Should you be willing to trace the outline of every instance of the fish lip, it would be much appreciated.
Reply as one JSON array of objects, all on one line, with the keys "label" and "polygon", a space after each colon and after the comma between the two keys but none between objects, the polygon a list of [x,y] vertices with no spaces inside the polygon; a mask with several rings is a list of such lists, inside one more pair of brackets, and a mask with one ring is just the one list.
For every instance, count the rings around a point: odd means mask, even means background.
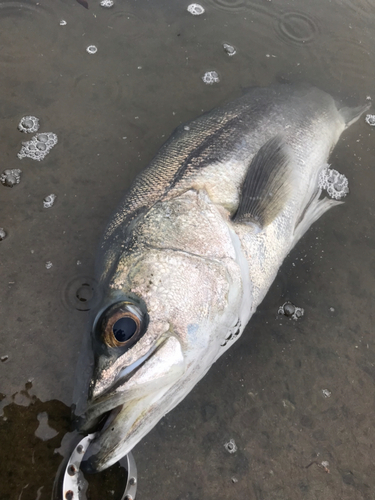
[{"label": "fish lip", "polygon": [[87,448],[81,463],[81,469],[83,473],[92,474],[96,474],[100,472],[106,468],[101,466],[97,458],[97,453],[100,452],[100,448],[97,449],[96,442],[111,424],[116,417],[122,410],[124,407],[124,403],[116,407],[107,413],[104,423],[100,429],[97,429],[92,432],[90,430],[90,434],[94,434],[94,438]]},{"label": "fish lip", "polygon": [[90,443],[85,453],[81,463],[81,469],[83,473],[94,474],[102,471],[98,466],[96,458],[96,454],[98,451],[95,446],[95,441],[111,424],[111,423],[122,410],[124,406],[122,403],[105,414],[105,420],[102,419],[99,425],[103,424],[100,429],[96,428],[93,432],[89,432],[89,434],[94,434],[94,445]]},{"label": "fish lip", "polygon": [[[128,368],[135,364],[134,368],[121,377],[121,371],[112,385],[106,390],[96,397],[89,401],[88,406],[83,415],[77,418],[79,432],[86,433],[98,432],[97,437],[107,427],[106,423],[113,413],[117,413],[121,410],[125,403],[123,402],[119,402],[108,408],[104,411],[100,413],[100,407],[104,405],[112,398],[122,399],[126,397],[126,390],[123,395],[116,393],[117,389],[131,380],[131,379],[157,351],[161,349],[170,336],[169,334],[161,337],[155,345],[141,358],[142,362],[136,361],[127,367]],[[93,413],[95,415],[89,415]]]},{"label": "fish lip", "polygon": [[[180,340],[175,335],[171,334],[165,336],[164,342],[159,343],[159,349],[154,350],[156,360],[150,360],[150,372],[147,371],[148,363],[144,365],[141,371],[123,392],[127,392],[127,396],[115,394],[115,400],[110,401],[112,407],[111,411],[105,414],[103,425],[99,432],[95,432],[95,437],[90,443],[83,458],[82,464],[86,471],[90,473],[100,472],[111,466],[128,453],[148,431],[152,422],[156,423],[163,415],[163,408],[172,409],[174,400],[169,397],[171,388],[175,386],[186,372],[186,364]],[[110,405],[104,403],[103,407],[98,407],[96,415],[103,419],[103,409],[108,410]]]}]

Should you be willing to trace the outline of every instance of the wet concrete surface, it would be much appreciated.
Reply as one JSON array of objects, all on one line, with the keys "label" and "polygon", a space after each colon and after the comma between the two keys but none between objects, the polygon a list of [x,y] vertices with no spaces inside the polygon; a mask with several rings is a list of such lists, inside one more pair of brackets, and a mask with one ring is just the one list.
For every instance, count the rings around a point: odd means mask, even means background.
[{"label": "wet concrete surface", "polygon": [[[0,2],[0,67],[0,120],[2,169],[21,168],[21,183],[11,188],[0,186],[0,224],[9,234],[0,244],[0,386],[2,415],[0,419],[1,500],[37,500],[50,498],[53,481],[62,458],[56,451],[70,428],[70,413],[77,361],[90,305],[95,300],[94,261],[98,241],[108,218],[136,174],[144,168],[176,126],[240,94],[247,87],[281,81],[309,81],[350,105],[361,104],[374,92],[374,15],[372,2],[337,1],[312,3],[206,0],[204,16],[190,16],[185,2],[117,2],[111,10],[91,1],[87,10],[73,0],[50,2]],[[374,437],[374,407],[375,345],[373,339],[373,308],[375,284],[374,187],[374,130],[362,120],[344,133],[331,157],[332,166],[349,177],[350,194],[343,205],[330,211],[312,227],[286,259],[274,283],[240,340],[219,360],[185,400],[151,431],[134,450],[139,475],[137,499],[206,500],[234,497],[253,500],[302,499],[366,500],[375,498]],[[40,131],[57,133],[59,142],[42,162],[16,158],[23,142],[32,138],[16,129],[21,116],[31,114],[40,118]],[[278,307],[288,300],[305,309],[305,315],[298,322],[277,314]],[[209,70],[218,70],[221,82],[207,87],[200,78]],[[43,209],[43,198],[52,192],[58,195],[54,207]],[[236,46],[237,54],[229,58],[222,48],[223,41]],[[224,446],[232,438],[238,449],[231,455]],[[98,53],[89,56],[85,48],[94,43]]]}]

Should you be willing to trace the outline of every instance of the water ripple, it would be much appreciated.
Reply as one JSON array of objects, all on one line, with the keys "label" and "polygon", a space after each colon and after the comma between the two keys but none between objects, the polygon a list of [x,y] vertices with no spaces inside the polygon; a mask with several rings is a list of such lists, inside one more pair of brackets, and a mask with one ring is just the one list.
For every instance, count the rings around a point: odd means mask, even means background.
[{"label": "water ripple", "polygon": [[300,12],[288,12],[283,14],[278,18],[276,26],[276,32],[283,41],[293,44],[306,44],[312,42],[319,34],[319,29],[317,24],[312,17]]},{"label": "water ripple", "polygon": [[108,21],[108,25],[116,31],[114,32],[121,33],[124,38],[129,38],[134,39],[142,37],[147,36],[148,32],[148,27],[147,23],[143,20],[137,17],[134,13],[125,11],[118,10],[111,12]]},{"label": "water ripple", "polygon": [[242,10],[247,7],[248,2],[245,0],[210,0],[212,5],[215,7],[225,10],[230,11],[238,11]]},{"label": "water ripple", "polygon": [[19,1],[10,1],[0,2],[0,44],[1,48],[0,57],[0,63],[17,64],[22,63],[28,60],[31,61],[48,50],[55,44],[59,34],[58,26],[54,23],[54,17],[48,8],[44,6],[26,1]]},{"label": "water ripple", "polygon": [[75,309],[79,311],[86,312],[92,309],[98,304],[101,298],[98,285],[95,279],[94,279],[89,276],[81,275],[82,276],[77,276],[63,285],[62,292],[62,301],[65,307],[69,310]]},{"label": "water ripple", "polygon": [[214,8],[227,11],[227,12],[238,13],[245,11],[252,13],[259,12],[264,13],[271,16],[274,16],[273,9],[274,11],[274,7],[270,0],[263,0],[259,1],[253,0],[207,0]]}]

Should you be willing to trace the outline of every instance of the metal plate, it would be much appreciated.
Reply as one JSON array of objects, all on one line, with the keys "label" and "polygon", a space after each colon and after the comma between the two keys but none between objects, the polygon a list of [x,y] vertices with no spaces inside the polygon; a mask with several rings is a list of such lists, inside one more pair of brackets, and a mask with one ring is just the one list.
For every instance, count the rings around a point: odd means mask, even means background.
[{"label": "metal plate", "polygon": [[[64,471],[62,487],[62,500],[85,500],[88,484],[83,475],[80,469],[80,466],[85,453],[90,443],[95,438],[95,433],[86,436],[76,445],[71,455]],[[125,490],[120,500],[134,500],[135,498],[137,487],[137,471],[135,461],[133,455],[130,453],[119,461],[120,465],[126,469],[128,473]]]}]

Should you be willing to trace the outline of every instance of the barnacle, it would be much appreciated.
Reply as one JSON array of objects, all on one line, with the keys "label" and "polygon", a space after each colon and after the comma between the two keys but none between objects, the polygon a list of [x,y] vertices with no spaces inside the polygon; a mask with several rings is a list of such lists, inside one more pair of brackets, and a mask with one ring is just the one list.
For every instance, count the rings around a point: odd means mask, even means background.
[{"label": "barnacle", "polygon": [[205,11],[205,9],[200,4],[194,3],[192,4],[190,4],[187,8],[188,12],[192,14],[193,15],[200,15],[204,13]]},{"label": "barnacle", "polygon": [[91,45],[87,47],[86,50],[89,54],[95,54],[97,51],[98,50],[96,46],[95,45]]},{"label": "barnacle", "polygon": [[344,175],[333,169],[325,168],[320,174],[318,185],[320,189],[326,190],[330,197],[338,200],[346,196],[349,192],[348,183],[348,179]]},{"label": "barnacle", "polygon": [[55,194],[51,194],[47,196],[46,196],[43,201],[43,207],[46,208],[51,208],[54,204],[56,197],[56,195]]},{"label": "barnacle", "polygon": [[25,133],[33,133],[38,131],[39,127],[39,120],[37,117],[33,116],[24,116],[20,121],[20,122],[18,126],[18,130]]},{"label": "barnacle", "polygon": [[114,1],[112,0],[101,0],[100,5],[103,7],[109,8],[113,6],[114,5]]},{"label": "barnacle", "polygon": [[224,51],[229,55],[227,56],[232,56],[236,54],[237,51],[236,50],[232,45],[225,43],[223,43],[223,47]]},{"label": "barnacle", "polygon": [[375,126],[375,115],[369,114],[367,114],[365,118],[366,123],[367,123],[371,126]]},{"label": "barnacle", "polygon": [[27,157],[41,162],[45,157],[55,145],[58,142],[57,135],[51,132],[46,133],[40,133],[35,135],[30,141],[24,142],[20,151],[17,155],[20,159]]},{"label": "barnacle", "polygon": [[202,79],[205,84],[211,85],[215,83],[218,83],[220,80],[218,73],[215,71],[207,71],[202,78]]},{"label": "barnacle", "polygon": [[304,309],[296,306],[292,303],[288,301],[283,304],[283,305],[279,307],[278,312],[280,314],[282,314],[295,320],[299,319],[300,318],[304,315]]},{"label": "barnacle", "polygon": [[4,170],[0,177],[0,181],[3,185],[8,187],[12,187],[15,185],[20,183],[20,174],[23,172],[19,169],[6,169],[8,170]]}]

